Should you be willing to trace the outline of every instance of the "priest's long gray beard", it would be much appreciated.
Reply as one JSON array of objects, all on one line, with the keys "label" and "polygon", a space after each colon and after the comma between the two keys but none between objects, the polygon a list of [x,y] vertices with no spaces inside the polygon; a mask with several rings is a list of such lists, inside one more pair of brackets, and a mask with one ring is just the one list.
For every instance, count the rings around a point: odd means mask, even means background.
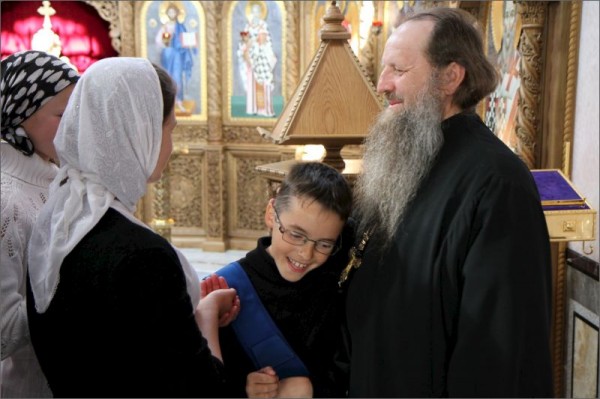
[{"label": "priest's long gray beard", "polygon": [[443,143],[443,137],[441,129],[441,102],[437,93],[435,76],[432,76],[428,85],[417,96],[417,101],[413,106],[396,111],[386,109],[371,128],[364,145],[363,172],[358,178],[355,187],[355,216],[358,221],[358,235],[375,226],[379,245],[384,248],[391,242],[410,202],[414,197]]}]

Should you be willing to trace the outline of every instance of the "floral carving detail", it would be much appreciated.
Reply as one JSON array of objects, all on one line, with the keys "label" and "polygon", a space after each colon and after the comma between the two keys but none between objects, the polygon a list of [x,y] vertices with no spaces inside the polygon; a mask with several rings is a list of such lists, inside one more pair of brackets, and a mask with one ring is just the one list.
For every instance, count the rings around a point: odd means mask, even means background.
[{"label": "floral carving detail", "polygon": [[235,221],[235,229],[251,230],[261,232],[265,231],[264,220],[264,210],[269,197],[269,186],[267,180],[256,171],[256,166],[276,162],[279,160],[279,155],[271,157],[260,156],[262,157],[242,156],[238,156],[234,158],[235,172],[235,191],[230,194],[235,194],[234,205],[237,208],[234,214],[238,215]]},{"label": "floral carving detail", "polygon": [[122,51],[121,44],[121,32],[119,27],[120,23],[119,18],[119,1],[84,1],[95,8],[102,19],[109,22],[109,32],[111,39],[111,45],[120,55]]},{"label": "floral carving detail", "polygon": [[192,153],[188,154],[180,154],[173,156],[169,163],[170,175],[170,185],[171,191],[170,195],[171,215],[175,222],[174,226],[179,227],[201,227],[203,214],[202,212],[203,206],[203,169],[204,153]]},{"label": "floral carving detail", "polygon": [[[162,177],[157,182],[153,184],[152,213],[153,220],[151,222],[159,221],[166,222],[170,217],[170,171],[168,166],[163,172]],[[169,224],[164,224],[160,226],[154,226],[155,231],[169,241],[171,236],[171,228]]]},{"label": "floral carving detail", "polygon": [[245,126],[223,126],[223,135],[226,142],[244,143],[253,144],[271,144],[271,142],[261,136],[255,127]]},{"label": "floral carving detail", "polygon": [[545,15],[545,2],[518,2],[518,11],[523,21],[523,27],[519,44],[519,51],[521,55],[521,83],[519,89],[519,96],[516,135],[519,140],[517,144],[517,152],[530,169],[535,166],[535,150],[536,140],[540,126],[540,122],[538,116],[541,92],[543,26]]},{"label": "floral carving detail", "polygon": [[206,141],[208,134],[208,130],[207,126],[199,125],[196,124],[192,125],[180,125],[182,124],[176,126],[175,130],[173,132],[173,141],[177,143],[183,142],[186,143],[193,143],[202,142]]},{"label": "floral carving detail", "polygon": [[220,150],[206,150],[207,164],[207,187],[208,191],[207,212],[207,227],[206,229],[208,237],[218,238],[222,239],[224,234],[224,200],[223,196],[224,190],[222,168],[223,160],[222,151]]},{"label": "floral carving detail", "polygon": [[220,142],[222,138],[222,74],[220,61],[221,59],[221,26],[219,17],[222,11],[223,3],[212,1],[203,1],[206,18],[206,27],[208,32],[213,32],[207,36],[207,61],[208,99],[208,132],[207,137],[210,142]]},{"label": "floral carving detail", "polygon": [[289,2],[285,2],[286,18],[286,29],[287,33],[286,40],[286,75],[285,79],[287,100],[292,96],[299,81],[299,47],[298,43],[299,39],[299,30],[298,21],[300,20],[299,7],[297,2],[287,1]]},{"label": "floral carving detail", "polygon": [[523,25],[530,25],[534,26],[543,27],[545,20],[545,16],[547,5],[547,1],[518,1],[517,4],[519,13],[521,17]]}]

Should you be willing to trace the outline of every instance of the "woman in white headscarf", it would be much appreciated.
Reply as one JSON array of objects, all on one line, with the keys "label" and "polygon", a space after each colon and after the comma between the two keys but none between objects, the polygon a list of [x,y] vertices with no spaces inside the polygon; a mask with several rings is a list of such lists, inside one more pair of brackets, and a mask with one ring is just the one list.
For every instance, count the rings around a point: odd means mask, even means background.
[{"label": "woman in white headscarf", "polygon": [[177,250],[134,217],[135,205],[145,192],[147,183],[158,180],[168,161],[172,148],[171,133],[176,124],[174,106],[176,89],[172,80],[164,70],[141,58],[109,58],[97,62],[86,71],[77,85],[54,142],[60,162],[60,169],[50,188],[50,199],[41,211],[30,242],[30,289],[27,294],[32,342],[55,397],[106,397],[178,397],[219,396],[224,385],[218,335],[218,318],[233,319],[240,307],[234,289],[222,289],[199,300],[199,284],[195,272]]},{"label": "woman in white headscarf", "polygon": [[1,183],[0,234],[0,296],[2,372],[0,397],[48,397],[52,395],[34,353],[30,341],[25,299],[28,243],[37,214],[48,196],[48,188],[57,171],[53,141],[61,118],[78,77],[77,72],[61,60],[43,52],[29,50],[12,54],[1,61],[1,108],[0,179]]}]

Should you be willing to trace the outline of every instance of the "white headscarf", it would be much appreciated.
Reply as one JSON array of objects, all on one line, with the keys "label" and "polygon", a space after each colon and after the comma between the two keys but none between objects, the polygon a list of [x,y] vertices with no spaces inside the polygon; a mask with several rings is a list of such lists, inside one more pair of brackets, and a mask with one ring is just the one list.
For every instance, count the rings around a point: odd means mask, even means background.
[{"label": "white headscarf", "polygon": [[[77,84],[64,113],[54,142],[60,162],[60,169],[50,188],[49,199],[40,212],[30,241],[29,252],[29,269],[31,284],[38,312],[42,313],[46,311],[55,293],[63,260],[104,215],[110,206],[135,223],[146,226],[134,217],[135,205],[145,192],[147,180],[156,167],[161,146],[162,136],[163,108],[161,89],[157,73],[151,63],[147,59],[119,57],[100,60],[87,69]],[[199,300],[199,288],[197,275],[180,252],[176,250],[185,272],[189,292],[195,308]]]}]

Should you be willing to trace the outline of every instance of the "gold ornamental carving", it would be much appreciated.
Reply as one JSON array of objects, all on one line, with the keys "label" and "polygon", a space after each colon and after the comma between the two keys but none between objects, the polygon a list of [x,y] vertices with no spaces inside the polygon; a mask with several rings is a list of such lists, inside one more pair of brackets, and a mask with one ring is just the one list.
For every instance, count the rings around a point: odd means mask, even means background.
[{"label": "gold ornamental carving", "polygon": [[255,127],[243,126],[223,126],[223,137],[226,142],[231,143],[256,144],[271,144],[271,142],[260,135]]},{"label": "gold ornamental carving", "polygon": [[223,134],[222,129],[222,72],[220,63],[221,57],[221,39],[222,30],[219,16],[221,15],[223,3],[212,1],[202,1],[204,7],[207,27],[207,32],[212,32],[206,37],[207,47],[207,58],[208,106],[208,134],[207,139],[211,142],[221,142]]},{"label": "gold ornamental carving", "polygon": [[135,57],[137,54],[135,48],[135,39],[136,35],[135,32],[134,1],[116,1],[119,5],[120,30],[121,32],[121,49],[120,56]]},{"label": "gold ornamental carving", "polygon": [[264,210],[268,200],[268,195],[265,185],[265,181],[256,171],[256,166],[273,162],[273,158],[255,157],[241,157],[236,159],[236,164],[237,168],[236,173],[237,186],[236,201],[238,210],[236,224],[238,229],[261,231],[265,230],[264,221]]},{"label": "gold ornamental carving", "polygon": [[289,100],[289,96],[293,94],[299,81],[299,65],[300,61],[299,42],[299,19],[300,21],[299,4],[296,2],[287,1],[285,2],[286,16],[286,27],[287,31],[286,42],[286,74],[285,81],[287,98],[285,100]]},{"label": "gold ornamental carving", "polygon": [[109,22],[109,32],[112,47],[120,54],[122,50],[121,45],[121,37],[119,7],[119,1],[84,1],[88,4],[95,8],[101,18],[108,22]]},{"label": "gold ornamental carving", "polygon": [[223,140],[223,130],[222,119],[220,116],[208,115],[206,136],[207,140],[212,144],[221,144]]},{"label": "gold ornamental carving", "polygon": [[521,80],[519,95],[516,135],[518,139],[517,152],[530,169],[536,166],[535,152],[535,145],[540,127],[540,120],[539,113],[541,97],[541,80],[543,61],[543,39],[546,8],[546,2],[539,2],[519,1],[516,6],[522,21],[522,29],[519,43]]},{"label": "gold ornamental carving", "polygon": [[203,179],[202,168],[203,170],[204,157],[203,153],[174,154],[169,163],[170,173],[170,186],[171,190],[170,197],[170,215],[174,222],[174,227],[187,227],[198,228],[202,227]]},{"label": "gold ornamental carving", "polygon": [[578,55],[581,18],[581,1],[577,0],[571,2],[571,11],[569,25],[570,29],[569,34],[569,40],[567,60],[567,70],[565,100],[565,118],[563,128],[563,145],[562,168],[563,173],[569,178],[571,174],[571,151],[573,139],[575,109],[576,85],[579,53]]},{"label": "gold ornamental carving", "polygon": [[480,29],[485,29],[481,25],[481,21],[487,21],[488,8],[489,8],[487,3],[477,2],[468,2],[462,1],[459,8],[471,14],[475,18],[476,22],[476,26]]},{"label": "gold ornamental carving", "polygon": [[523,24],[524,28],[526,25],[539,27],[543,27],[545,23],[545,13],[547,6],[547,1],[517,1],[518,12],[522,19]]},{"label": "gold ornamental carving", "polygon": [[217,150],[206,150],[206,172],[207,196],[207,216],[206,227],[207,237],[214,238],[223,239],[224,233],[224,189],[223,166],[223,155],[222,151],[219,147]]},{"label": "gold ornamental carving", "polygon": [[200,141],[206,141],[208,134],[208,127],[200,125],[192,124],[186,125],[180,124],[176,126],[173,132],[173,141],[177,143],[196,143]]},{"label": "gold ornamental carving", "polygon": [[377,83],[377,79],[376,68],[378,61],[376,54],[377,52],[377,47],[378,37],[382,30],[382,26],[373,26],[370,30],[369,35],[364,47],[361,50],[359,56],[360,63],[364,70],[366,75],[375,86]]},{"label": "gold ornamental carving", "polygon": [[152,217],[150,225],[155,231],[166,239],[170,241],[171,235],[171,227],[172,221],[170,217],[170,169],[168,165],[167,167],[163,172],[162,177],[155,183],[152,186],[153,193],[152,198]]},{"label": "gold ornamental carving", "polygon": [[561,242],[557,244],[558,246],[558,257],[554,271],[554,288],[552,308],[553,308],[552,333],[552,355],[554,388],[554,397],[564,397],[563,393],[564,357],[565,318],[566,276],[566,256],[567,242]]}]

